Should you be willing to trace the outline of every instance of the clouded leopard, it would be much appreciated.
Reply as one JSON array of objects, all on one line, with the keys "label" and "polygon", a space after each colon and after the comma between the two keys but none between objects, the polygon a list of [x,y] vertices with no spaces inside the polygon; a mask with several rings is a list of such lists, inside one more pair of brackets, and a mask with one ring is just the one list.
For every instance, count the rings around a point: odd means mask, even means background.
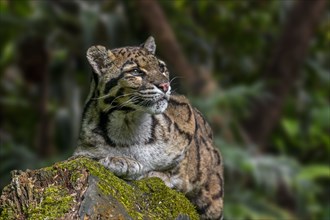
[{"label": "clouded leopard", "polygon": [[110,50],[102,46],[93,46],[87,50],[87,58],[93,70],[90,92],[83,113],[81,130],[75,155],[83,155],[97,160],[119,177],[130,180],[148,177],[159,177],[170,187],[183,192],[186,196],[196,207],[202,219],[222,219],[224,186],[222,157],[213,145],[211,128],[198,110],[191,106],[185,97],[180,95],[171,95],[171,88],[169,80],[169,73],[165,63],[155,56],[156,45],[153,38],[149,37],[145,43],[136,47],[126,47]]}]

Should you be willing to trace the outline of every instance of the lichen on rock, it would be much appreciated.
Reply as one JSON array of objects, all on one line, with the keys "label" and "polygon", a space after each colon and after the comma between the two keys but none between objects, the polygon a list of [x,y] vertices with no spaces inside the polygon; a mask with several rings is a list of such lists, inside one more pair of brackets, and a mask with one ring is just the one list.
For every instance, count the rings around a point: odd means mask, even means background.
[{"label": "lichen on rock", "polygon": [[11,184],[4,188],[0,201],[0,219],[97,219],[175,219],[179,216],[189,216],[190,219],[198,219],[198,216],[192,204],[180,193],[167,187],[160,179],[156,178],[145,179],[137,181],[127,182],[113,175],[111,172],[95,161],[83,157],[79,157],[55,164],[55,165],[37,170],[22,172],[14,172]]}]

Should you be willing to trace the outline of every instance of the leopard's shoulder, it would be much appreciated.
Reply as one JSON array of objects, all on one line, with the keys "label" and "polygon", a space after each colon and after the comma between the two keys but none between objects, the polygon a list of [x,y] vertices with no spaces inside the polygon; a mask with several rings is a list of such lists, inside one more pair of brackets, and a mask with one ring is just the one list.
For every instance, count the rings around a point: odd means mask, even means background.
[{"label": "leopard's shoulder", "polygon": [[176,94],[172,94],[170,97],[166,111],[162,114],[164,114],[172,120],[176,125],[178,127],[182,130],[191,134],[193,134],[195,129],[195,124],[194,109],[191,105],[189,101],[185,96]]},{"label": "leopard's shoulder", "polygon": [[177,123],[179,127],[192,134],[198,132],[206,138],[212,141],[213,139],[213,134],[212,129],[210,125],[203,115],[197,108],[192,106],[189,100],[186,96],[177,94],[172,94],[169,103],[168,107],[165,113],[175,122]]}]

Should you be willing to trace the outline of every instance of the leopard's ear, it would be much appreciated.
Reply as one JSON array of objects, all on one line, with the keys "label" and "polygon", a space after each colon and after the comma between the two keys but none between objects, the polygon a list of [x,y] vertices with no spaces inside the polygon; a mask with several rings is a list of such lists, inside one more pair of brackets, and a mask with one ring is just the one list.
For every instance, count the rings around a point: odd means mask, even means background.
[{"label": "leopard's ear", "polygon": [[151,36],[147,37],[149,38],[140,46],[144,48],[152,54],[155,54],[156,48],[156,46],[154,38]]},{"label": "leopard's ear", "polygon": [[98,46],[93,46],[88,49],[87,52],[86,56],[94,72],[99,75],[105,74],[108,68],[111,64],[111,62],[115,60],[116,58],[114,54],[109,50],[108,50],[103,46]]}]

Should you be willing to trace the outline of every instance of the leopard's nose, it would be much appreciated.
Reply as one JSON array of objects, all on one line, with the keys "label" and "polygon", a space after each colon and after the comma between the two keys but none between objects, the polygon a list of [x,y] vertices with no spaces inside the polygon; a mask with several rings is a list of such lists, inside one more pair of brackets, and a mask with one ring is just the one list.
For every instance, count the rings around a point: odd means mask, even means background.
[{"label": "leopard's nose", "polygon": [[167,83],[162,83],[157,86],[157,87],[163,91],[165,94],[169,89],[170,85],[167,81]]}]

